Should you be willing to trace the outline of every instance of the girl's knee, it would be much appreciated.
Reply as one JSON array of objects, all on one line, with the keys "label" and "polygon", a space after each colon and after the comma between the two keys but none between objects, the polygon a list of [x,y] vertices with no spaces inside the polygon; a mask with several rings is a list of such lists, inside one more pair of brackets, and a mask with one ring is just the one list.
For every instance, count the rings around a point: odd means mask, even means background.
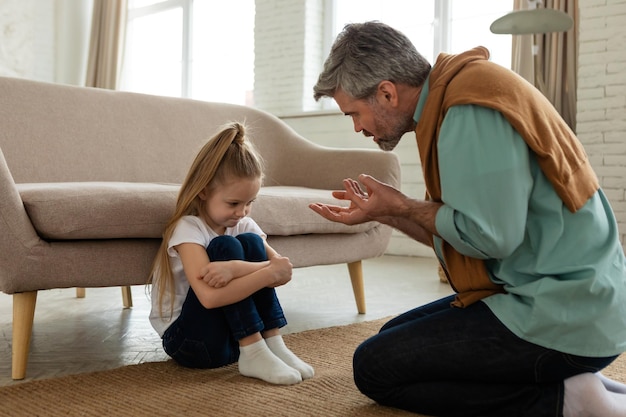
[{"label": "girl's knee", "polygon": [[222,235],[217,237],[216,237],[210,241],[206,251],[211,261],[244,260],[244,250],[240,241],[235,237],[228,235]]},{"label": "girl's knee", "polygon": [[253,233],[247,232],[249,233],[244,233],[240,234],[235,237],[241,244],[245,246],[248,245],[264,245],[263,239],[262,239],[260,235]]},{"label": "girl's knee", "polygon": [[246,260],[255,262],[267,260],[267,254],[265,250],[265,244],[263,239],[260,235],[253,233],[244,233],[236,236],[237,239],[241,244],[244,254]]}]

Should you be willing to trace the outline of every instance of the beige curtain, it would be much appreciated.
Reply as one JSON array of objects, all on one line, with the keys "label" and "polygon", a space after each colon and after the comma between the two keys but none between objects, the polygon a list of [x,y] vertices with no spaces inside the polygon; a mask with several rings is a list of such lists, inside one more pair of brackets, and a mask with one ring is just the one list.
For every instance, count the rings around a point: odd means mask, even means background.
[{"label": "beige curtain", "polygon": [[[577,64],[578,54],[577,40],[578,24],[578,0],[535,0],[539,3],[537,7],[543,7],[559,10],[570,15],[574,21],[574,25],[568,32],[527,35],[513,35],[512,69],[534,84],[552,103],[571,128],[575,131],[576,123]],[[528,9],[528,0],[514,0],[514,10],[520,10]],[[532,54],[534,48],[537,55]]]},{"label": "beige curtain", "polygon": [[86,86],[111,89],[117,89],[119,78],[124,46],[127,8],[127,0],[94,0],[93,9],[91,36],[87,69]]}]

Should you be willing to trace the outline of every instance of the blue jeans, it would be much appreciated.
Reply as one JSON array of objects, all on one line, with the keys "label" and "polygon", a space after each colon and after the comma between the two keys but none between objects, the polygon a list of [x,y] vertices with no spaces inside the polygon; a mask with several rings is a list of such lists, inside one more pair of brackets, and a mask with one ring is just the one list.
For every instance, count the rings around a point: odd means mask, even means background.
[{"label": "blue jeans", "polygon": [[[166,353],[181,365],[193,368],[215,368],[237,362],[239,357],[239,346],[238,341],[242,338],[260,331],[283,327],[287,323],[274,288],[264,288],[236,303],[219,308],[207,309],[201,305],[193,290],[190,288],[185,299],[180,316],[170,326],[165,332],[163,338],[163,346]],[[251,233],[245,233],[235,237],[224,235],[211,240],[207,249],[207,253],[211,261],[243,260],[253,262],[267,261],[267,256],[261,236]]]},{"label": "blue jeans", "polygon": [[379,333],[362,343],[355,352],[353,362],[355,383],[362,393],[381,404],[414,412],[441,417],[452,416],[508,416],[557,417],[562,416],[564,389],[563,380],[580,373],[600,371],[617,357],[599,358],[585,358],[555,351],[522,340],[507,329],[483,302],[478,302],[462,309],[449,306],[454,296],[450,296],[410,311],[393,319],[383,326]]}]

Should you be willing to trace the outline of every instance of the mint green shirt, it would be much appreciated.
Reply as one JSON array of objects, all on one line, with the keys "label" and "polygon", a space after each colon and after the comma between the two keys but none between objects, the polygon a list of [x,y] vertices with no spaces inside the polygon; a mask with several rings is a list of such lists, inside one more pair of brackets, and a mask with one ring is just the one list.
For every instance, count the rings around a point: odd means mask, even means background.
[{"label": "mint green shirt", "polygon": [[[441,239],[446,241],[462,254],[484,260],[492,281],[505,285],[506,294],[497,294],[482,300],[508,329],[525,340],[545,347],[580,356],[599,357],[616,355],[626,351],[626,264],[623,250],[619,241],[616,220],[604,193],[600,189],[575,215],[566,208],[539,167],[535,157],[521,137],[500,113],[488,108],[472,105],[459,105],[449,109],[441,127],[437,145],[443,205],[436,214],[436,228],[441,238],[435,236],[435,253],[442,260]],[[418,123],[428,92],[428,81],[422,91],[414,118]]]}]

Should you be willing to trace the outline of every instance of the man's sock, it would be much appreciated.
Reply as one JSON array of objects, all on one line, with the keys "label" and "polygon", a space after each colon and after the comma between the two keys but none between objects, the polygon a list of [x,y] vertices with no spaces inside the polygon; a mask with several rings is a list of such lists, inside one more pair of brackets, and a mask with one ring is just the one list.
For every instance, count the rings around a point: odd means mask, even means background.
[{"label": "man's sock", "polygon": [[240,347],[240,355],[238,365],[240,373],[245,376],[257,378],[273,384],[291,385],[301,382],[302,378],[299,371],[290,367],[275,355],[271,352],[264,340],[261,340],[250,345]]},{"label": "man's sock", "polygon": [[293,352],[288,349],[283,340],[282,336],[279,335],[270,337],[265,340],[270,350],[285,363],[291,367],[299,371],[303,379],[308,379],[314,376],[314,369],[309,365],[296,356]]},{"label": "man's sock", "polygon": [[604,386],[601,380],[595,375],[591,373],[584,373],[569,378],[564,381],[565,388],[563,414],[564,417],[622,417],[626,416],[626,395],[608,391]]},{"label": "man's sock", "polygon": [[599,378],[607,390],[611,392],[622,394],[626,394],[626,384],[621,383],[617,381],[611,379],[603,375],[601,372],[597,372],[595,375]]}]

